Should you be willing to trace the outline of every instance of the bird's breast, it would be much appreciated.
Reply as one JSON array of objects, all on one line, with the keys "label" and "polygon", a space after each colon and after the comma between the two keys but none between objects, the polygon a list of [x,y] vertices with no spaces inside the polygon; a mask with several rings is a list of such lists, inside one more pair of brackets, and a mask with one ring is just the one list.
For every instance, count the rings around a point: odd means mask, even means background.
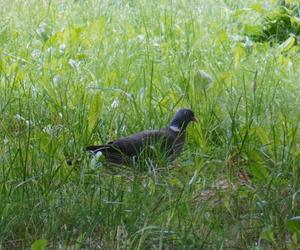
[{"label": "bird's breast", "polygon": [[175,140],[173,151],[175,156],[176,157],[180,154],[183,148],[185,142],[186,134],[187,133],[183,132],[179,134]]}]

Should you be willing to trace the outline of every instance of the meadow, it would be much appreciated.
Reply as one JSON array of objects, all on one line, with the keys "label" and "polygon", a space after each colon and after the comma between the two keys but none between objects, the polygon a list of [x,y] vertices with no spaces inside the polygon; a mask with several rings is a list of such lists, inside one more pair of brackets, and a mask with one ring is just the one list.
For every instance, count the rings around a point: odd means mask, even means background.
[{"label": "meadow", "polygon": [[[299,129],[300,111],[300,61],[299,46],[282,43],[255,42],[242,35],[244,24],[256,24],[265,13],[275,8],[278,1],[226,0],[128,0],[42,0],[0,0],[0,249],[246,249],[300,249],[300,133]],[[123,167],[113,167],[94,160],[83,150],[88,144],[101,143],[143,130],[160,128],[168,125],[174,113],[181,107],[192,108],[200,122],[189,126],[186,146],[179,159],[169,166],[150,172],[142,172]],[[70,159],[74,162],[70,167],[66,162]]]}]

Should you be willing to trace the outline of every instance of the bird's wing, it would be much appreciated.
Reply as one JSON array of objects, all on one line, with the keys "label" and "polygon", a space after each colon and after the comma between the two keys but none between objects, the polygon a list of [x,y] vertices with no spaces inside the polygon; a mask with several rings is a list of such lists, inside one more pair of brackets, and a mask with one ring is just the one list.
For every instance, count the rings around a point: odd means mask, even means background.
[{"label": "bird's wing", "polygon": [[110,144],[113,149],[123,154],[131,157],[140,154],[146,147],[159,145],[162,149],[167,150],[171,150],[176,137],[166,129],[157,130],[147,131],[142,132],[126,137],[114,141]]}]

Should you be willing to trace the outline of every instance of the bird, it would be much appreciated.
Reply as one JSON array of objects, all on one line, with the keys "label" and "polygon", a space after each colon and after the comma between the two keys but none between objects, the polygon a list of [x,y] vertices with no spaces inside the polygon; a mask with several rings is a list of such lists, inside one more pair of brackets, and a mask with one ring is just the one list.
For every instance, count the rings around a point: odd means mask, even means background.
[{"label": "bird", "polygon": [[155,160],[158,156],[162,156],[169,161],[172,161],[179,156],[182,151],[186,138],[186,128],[190,122],[198,122],[192,110],[187,108],[182,108],[176,112],[168,127],[157,130],[150,130],[144,131],[112,141],[102,145],[91,145],[86,147],[87,151],[95,155],[101,152],[104,156],[107,162],[120,165],[129,165],[135,162],[140,162],[146,159]]}]

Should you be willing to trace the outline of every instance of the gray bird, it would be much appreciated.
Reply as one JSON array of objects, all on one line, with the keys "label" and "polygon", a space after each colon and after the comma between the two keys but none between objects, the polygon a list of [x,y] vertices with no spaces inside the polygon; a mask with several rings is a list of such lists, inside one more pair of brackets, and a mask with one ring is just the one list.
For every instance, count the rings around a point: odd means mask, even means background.
[{"label": "gray bird", "polygon": [[169,161],[174,160],[181,152],[185,143],[186,133],[186,128],[190,122],[198,122],[192,110],[183,108],[178,111],[173,118],[169,127],[158,130],[143,131],[108,143],[103,145],[92,145],[87,147],[86,150],[94,154],[101,152],[105,157],[108,162],[116,164],[128,165],[141,160],[150,159],[155,161],[159,154]]}]

